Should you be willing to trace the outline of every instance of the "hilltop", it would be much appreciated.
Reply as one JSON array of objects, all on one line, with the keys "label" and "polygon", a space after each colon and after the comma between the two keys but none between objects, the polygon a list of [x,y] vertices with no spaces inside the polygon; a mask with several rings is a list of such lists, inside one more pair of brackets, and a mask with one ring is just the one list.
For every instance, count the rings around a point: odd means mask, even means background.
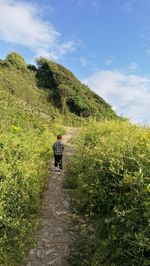
[{"label": "hilltop", "polygon": [[102,98],[89,89],[86,85],[82,84],[70,71],[63,66],[47,59],[42,57],[37,60],[37,66],[27,64],[22,56],[17,53],[13,52],[8,54],[5,60],[0,60],[0,81],[1,89],[7,90],[16,97],[31,105],[35,107],[40,111],[45,112],[54,118],[55,117],[60,117],[60,115],[69,116],[75,119],[79,117],[82,118],[95,117],[99,120],[109,119],[117,118],[117,116],[109,104],[105,102]]}]

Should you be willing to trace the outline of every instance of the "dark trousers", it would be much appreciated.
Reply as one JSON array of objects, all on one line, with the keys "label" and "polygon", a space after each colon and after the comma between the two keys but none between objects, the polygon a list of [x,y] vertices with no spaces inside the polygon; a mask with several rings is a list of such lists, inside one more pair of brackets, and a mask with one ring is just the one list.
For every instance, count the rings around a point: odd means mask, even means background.
[{"label": "dark trousers", "polygon": [[55,167],[58,167],[58,165],[61,170],[62,168],[62,155],[54,155],[55,162],[54,163]]}]

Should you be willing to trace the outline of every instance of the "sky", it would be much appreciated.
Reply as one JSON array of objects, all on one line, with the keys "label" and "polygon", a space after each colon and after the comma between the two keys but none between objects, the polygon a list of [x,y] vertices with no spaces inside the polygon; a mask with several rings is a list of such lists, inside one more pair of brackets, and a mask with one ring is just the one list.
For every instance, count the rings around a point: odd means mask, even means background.
[{"label": "sky", "polygon": [[19,52],[25,59],[27,63],[35,63],[35,59],[40,56],[44,56],[64,65],[72,71],[81,81],[106,100],[118,114],[128,118],[133,122],[138,123],[150,123],[150,15],[150,0],[0,0],[0,59],[4,59],[9,52],[14,51]]}]

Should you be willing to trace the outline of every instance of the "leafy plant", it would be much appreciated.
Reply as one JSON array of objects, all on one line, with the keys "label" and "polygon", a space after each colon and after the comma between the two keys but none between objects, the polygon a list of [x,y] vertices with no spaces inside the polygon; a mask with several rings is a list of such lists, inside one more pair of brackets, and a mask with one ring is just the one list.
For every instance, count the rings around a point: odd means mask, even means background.
[{"label": "leafy plant", "polygon": [[38,112],[35,106],[24,104],[7,90],[0,88],[0,104],[2,108],[0,110],[0,118],[1,122],[0,129],[0,265],[5,266],[11,266],[20,265],[23,256],[31,238],[32,232],[35,227],[37,218],[37,214],[40,204],[41,199],[40,199],[48,174],[48,169],[47,165],[51,157],[52,153],[51,146],[58,132],[63,132],[62,126],[59,124],[55,124],[51,117]]},{"label": "leafy plant", "polygon": [[27,65],[23,57],[19,54],[15,52],[12,52],[8,54],[6,58],[6,63],[10,63],[10,65],[14,66],[16,69],[25,70],[27,69]]},{"label": "leafy plant", "polygon": [[110,105],[104,101],[101,97],[97,95],[93,92],[85,85],[80,82],[70,71],[63,66],[47,59],[41,57],[37,59],[38,70],[36,76],[38,81],[38,85],[43,88],[47,89],[50,93],[51,99],[53,103],[65,113],[69,111],[75,114],[80,117],[95,117],[100,120],[118,118],[113,110],[112,110]]},{"label": "leafy plant", "polygon": [[[83,265],[90,265],[94,266],[105,265],[117,266],[121,265],[126,266],[130,265],[134,266],[141,265],[148,266],[150,262],[149,224],[150,215],[149,210],[149,192],[150,146],[150,132],[149,128],[144,128],[133,125],[127,122],[115,121],[102,123],[91,122],[87,128],[82,134],[75,154],[72,158],[68,165],[68,186],[71,182],[71,179],[75,180],[75,185],[74,208],[90,222],[94,224],[95,230],[94,235],[96,243],[95,251],[88,249],[84,253],[87,264]],[[89,233],[87,228],[87,234]]]}]

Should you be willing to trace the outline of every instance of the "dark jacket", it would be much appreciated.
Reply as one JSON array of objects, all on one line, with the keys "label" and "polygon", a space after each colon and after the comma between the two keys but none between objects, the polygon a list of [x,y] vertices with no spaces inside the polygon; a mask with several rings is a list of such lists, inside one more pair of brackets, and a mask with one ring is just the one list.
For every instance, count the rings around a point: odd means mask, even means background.
[{"label": "dark jacket", "polygon": [[55,142],[52,147],[53,149],[54,155],[62,155],[64,150],[64,144],[60,141],[59,140]]}]

